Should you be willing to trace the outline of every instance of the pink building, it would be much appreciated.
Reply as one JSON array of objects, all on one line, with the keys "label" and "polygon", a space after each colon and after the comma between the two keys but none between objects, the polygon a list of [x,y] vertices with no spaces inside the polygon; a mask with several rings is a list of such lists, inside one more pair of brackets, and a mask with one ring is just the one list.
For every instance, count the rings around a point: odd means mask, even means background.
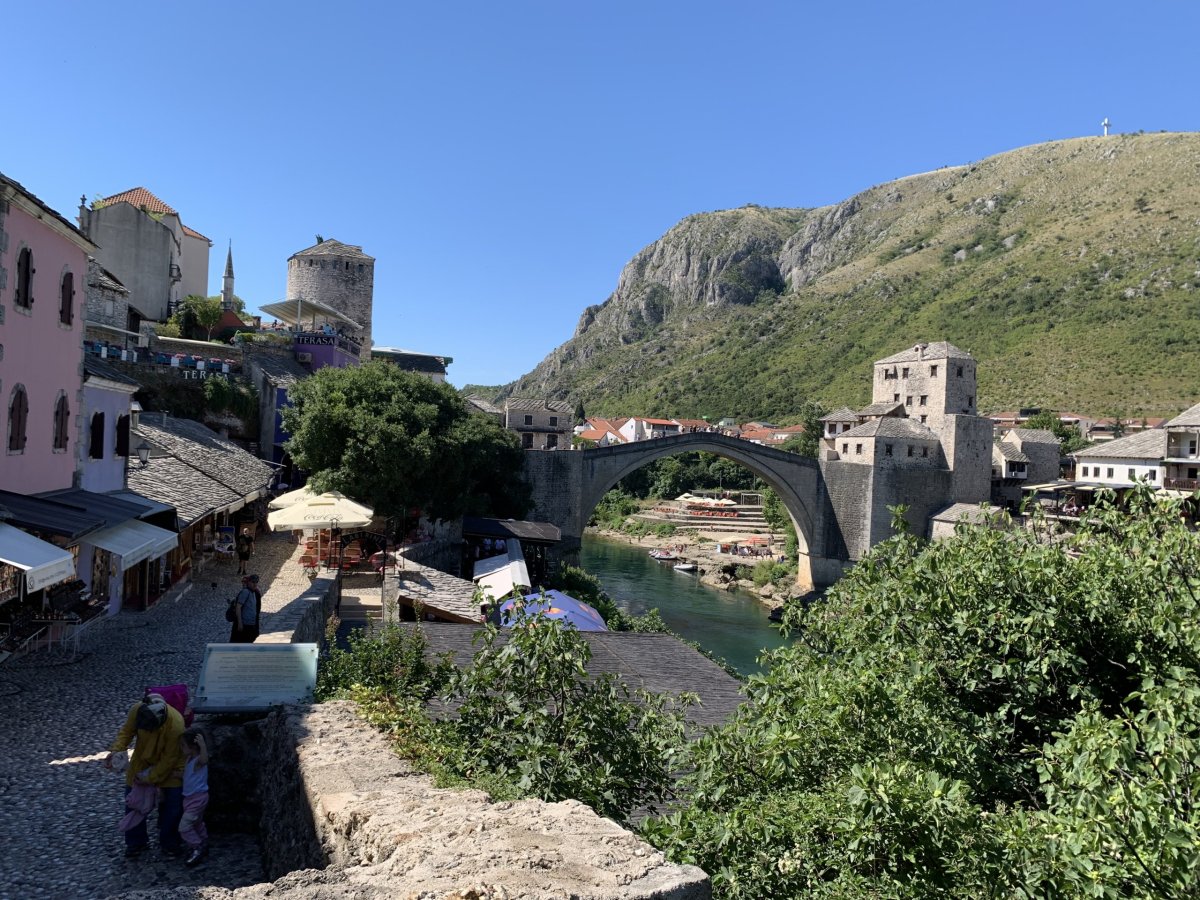
[{"label": "pink building", "polygon": [[0,436],[0,488],[26,495],[72,486],[76,467],[82,400],[82,348],[88,255],[97,249],[74,225],[15,182],[0,173]]}]

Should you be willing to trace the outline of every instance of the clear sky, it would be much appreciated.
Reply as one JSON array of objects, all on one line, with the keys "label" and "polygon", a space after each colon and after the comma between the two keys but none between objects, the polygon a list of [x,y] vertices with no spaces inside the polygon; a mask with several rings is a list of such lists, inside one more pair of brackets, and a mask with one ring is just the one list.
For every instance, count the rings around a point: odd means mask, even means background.
[{"label": "clear sky", "polygon": [[873,184],[1043,141],[1097,133],[1105,115],[1117,131],[1200,130],[1200,3],[1187,2],[817,2],[561,0],[557,2],[289,2],[93,3],[41,0],[5,6],[3,28],[6,99],[0,169],[72,219],[81,193],[91,199],[143,185],[179,211],[185,223],[213,239],[209,293],[219,292],[227,242],[233,240],[237,292],[252,308],[285,297],[287,257],[323,236],[359,245],[376,258],[374,333],[376,343],[453,356],[452,383],[504,383],[526,372],[572,333],[583,309],[608,297],[628,259],[690,213],[746,205],[810,207],[835,203]]}]

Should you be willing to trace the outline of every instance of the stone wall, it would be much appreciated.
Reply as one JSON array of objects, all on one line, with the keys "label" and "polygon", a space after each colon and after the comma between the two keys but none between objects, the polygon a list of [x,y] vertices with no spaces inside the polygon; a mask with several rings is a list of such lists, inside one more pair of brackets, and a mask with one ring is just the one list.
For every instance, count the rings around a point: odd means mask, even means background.
[{"label": "stone wall", "polygon": [[494,803],[482,792],[439,789],[394,755],[384,736],[358,719],[349,703],[330,703],[307,708],[287,708],[273,713],[264,725],[263,748],[272,765],[264,768],[262,838],[268,876],[279,882],[233,891],[231,897],[297,898],[318,895],[329,898],[456,897],[473,888],[483,896],[539,898],[694,900],[711,897],[708,878],[700,868],[669,864],[662,854],[629,832],[578,802],[545,803],[534,800]]},{"label": "stone wall", "polygon": [[340,600],[340,578],[335,574],[321,574],[313,579],[308,589],[281,609],[266,616],[264,629],[255,643],[323,643],[326,624]]},{"label": "stone wall", "polygon": [[372,340],[373,274],[374,260],[364,256],[340,256],[326,255],[294,256],[288,261],[287,297],[319,301],[335,309],[362,326],[362,361],[367,361]]}]

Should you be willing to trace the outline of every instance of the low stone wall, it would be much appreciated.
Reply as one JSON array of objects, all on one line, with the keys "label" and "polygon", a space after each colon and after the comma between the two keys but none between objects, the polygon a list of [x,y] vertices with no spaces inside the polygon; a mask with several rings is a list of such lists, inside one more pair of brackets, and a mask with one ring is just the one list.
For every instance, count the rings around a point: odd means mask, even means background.
[{"label": "low stone wall", "polygon": [[711,896],[709,881],[702,869],[669,864],[660,852],[579,802],[491,802],[483,792],[439,789],[395,755],[383,735],[358,719],[350,703],[339,702],[277,711],[264,723],[264,757],[272,761],[262,772],[263,821],[260,831],[269,877],[280,879],[272,886],[262,885],[235,891],[233,898],[311,896],[318,885],[322,897],[388,898],[395,897],[464,897],[474,888],[477,897],[578,898],[582,900],[702,900]]},{"label": "low stone wall", "polygon": [[255,643],[323,643],[326,624],[337,605],[340,597],[340,582],[336,574],[321,574],[313,579],[308,589],[281,609],[266,616],[263,630]]}]

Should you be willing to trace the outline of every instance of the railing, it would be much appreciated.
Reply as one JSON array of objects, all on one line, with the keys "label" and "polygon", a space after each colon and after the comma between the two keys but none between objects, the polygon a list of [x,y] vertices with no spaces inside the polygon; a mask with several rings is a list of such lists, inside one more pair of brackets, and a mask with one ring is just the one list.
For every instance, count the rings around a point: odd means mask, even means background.
[{"label": "railing", "polygon": [[1169,489],[1192,491],[1200,489],[1200,480],[1196,479],[1165,478],[1163,482],[1164,488]]}]

